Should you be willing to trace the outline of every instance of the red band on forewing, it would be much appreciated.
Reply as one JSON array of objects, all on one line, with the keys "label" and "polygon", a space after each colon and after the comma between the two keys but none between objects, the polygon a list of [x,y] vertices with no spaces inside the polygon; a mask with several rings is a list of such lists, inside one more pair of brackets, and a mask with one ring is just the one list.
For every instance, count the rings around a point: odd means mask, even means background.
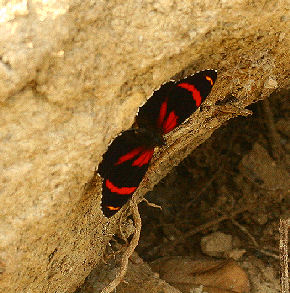
[{"label": "red band on forewing", "polygon": [[166,100],[161,104],[158,120],[157,125],[160,129],[163,122],[166,115],[167,110],[167,106],[168,100],[166,97]]},{"label": "red band on forewing", "polygon": [[187,83],[181,83],[179,84],[178,85],[178,86],[183,88],[191,92],[192,94],[192,96],[196,103],[196,106],[199,107],[201,103],[201,99],[200,92],[194,87],[195,86]]},{"label": "red band on forewing", "polygon": [[143,149],[143,147],[139,147],[137,148],[136,148],[124,155],[120,157],[116,163],[114,164],[117,165],[122,164],[122,163],[131,159],[140,153]]},{"label": "red band on forewing", "polygon": [[176,115],[174,111],[172,111],[168,116],[168,117],[165,122],[164,122],[162,126],[163,130],[164,135],[165,134],[169,132],[175,128],[177,124],[177,120],[178,116]]},{"label": "red band on forewing", "polygon": [[107,179],[106,182],[106,186],[111,192],[120,194],[121,195],[125,195],[133,193],[137,188],[138,187],[118,187],[116,186],[111,182]]},{"label": "red band on forewing", "polygon": [[154,149],[150,149],[150,150],[143,151],[140,155],[132,164],[132,166],[136,166],[140,167],[146,164],[148,164],[151,159],[153,155]]}]

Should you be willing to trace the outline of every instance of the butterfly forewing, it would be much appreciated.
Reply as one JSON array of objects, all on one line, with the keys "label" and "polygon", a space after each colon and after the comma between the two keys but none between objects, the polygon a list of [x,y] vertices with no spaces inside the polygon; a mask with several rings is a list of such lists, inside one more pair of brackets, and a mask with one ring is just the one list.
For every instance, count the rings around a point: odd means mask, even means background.
[{"label": "butterfly forewing", "polygon": [[217,78],[217,73],[213,70],[205,70],[176,82],[170,82],[164,85],[157,91],[153,95],[139,110],[138,115],[136,118],[137,124],[141,127],[154,129],[155,128],[165,134],[169,132],[178,126],[183,122],[200,106],[202,102],[209,94]]}]

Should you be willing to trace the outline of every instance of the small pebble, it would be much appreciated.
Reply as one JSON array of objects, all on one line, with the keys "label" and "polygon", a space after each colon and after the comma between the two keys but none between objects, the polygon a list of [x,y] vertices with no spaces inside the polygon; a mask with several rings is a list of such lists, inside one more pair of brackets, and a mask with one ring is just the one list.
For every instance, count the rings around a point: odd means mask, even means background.
[{"label": "small pebble", "polygon": [[225,255],[225,252],[231,251],[232,249],[232,236],[230,235],[225,234],[221,232],[215,232],[211,234],[206,236],[201,239],[201,249],[203,253],[210,256],[221,257]]}]

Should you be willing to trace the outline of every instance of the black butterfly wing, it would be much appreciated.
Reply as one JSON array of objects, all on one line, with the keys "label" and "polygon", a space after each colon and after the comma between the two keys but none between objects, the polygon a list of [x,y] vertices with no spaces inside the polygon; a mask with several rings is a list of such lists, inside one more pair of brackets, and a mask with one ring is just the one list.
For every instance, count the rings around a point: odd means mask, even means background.
[{"label": "black butterfly wing", "polygon": [[142,180],[147,170],[154,151],[154,145],[162,144],[162,136],[159,134],[165,134],[169,132],[186,120],[200,105],[203,100],[208,96],[217,78],[217,73],[213,70],[205,70],[183,79],[176,82],[170,82],[162,86],[159,90],[155,91],[153,95],[139,110],[136,121],[141,130],[129,130],[124,132],[113,141],[104,155],[103,159],[98,168],[98,172],[103,178],[103,188],[102,209],[105,216],[111,217],[130,199]]},{"label": "black butterfly wing", "polygon": [[98,172],[103,178],[103,186],[102,191],[103,195],[102,200],[102,211],[106,217],[111,217],[130,199],[142,180],[148,168],[149,163],[153,155],[154,149],[144,145],[144,133],[133,130],[128,130],[119,135],[110,145],[107,151],[103,156],[103,160],[98,167]]},{"label": "black butterfly wing", "polygon": [[175,82],[171,82],[167,83],[154,93],[150,99],[140,108],[136,120],[137,124],[141,127],[146,128],[156,129],[165,134],[169,132],[186,120],[201,104],[210,92],[217,78],[217,72],[214,70],[204,70],[186,78]]}]

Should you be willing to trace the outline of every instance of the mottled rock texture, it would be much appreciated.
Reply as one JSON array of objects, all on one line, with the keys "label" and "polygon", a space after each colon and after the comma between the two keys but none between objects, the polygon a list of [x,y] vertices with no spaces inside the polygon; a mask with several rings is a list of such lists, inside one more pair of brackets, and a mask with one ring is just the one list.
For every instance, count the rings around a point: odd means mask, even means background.
[{"label": "mottled rock texture", "polygon": [[93,178],[95,169],[112,138],[132,124],[138,107],[149,97],[153,90],[178,73],[184,76],[206,68],[218,69],[219,76],[213,91],[202,112],[198,111],[192,118],[168,138],[169,148],[158,153],[138,193],[139,198],[164,176],[167,172],[225,121],[238,115],[214,103],[230,94],[236,97],[235,106],[242,108],[260,99],[266,98],[273,91],[287,86],[287,67],[289,63],[289,39],[287,33],[289,26],[289,15],[286,7],[287,1],[206,0],[186,1],[163,0],[145,1],[127,0],[99,1],[61,0],[55,1],[33,0],[1,1],[0,12],[0,213],[0,292],[73,292],[100,260],[105,247],[116,227],[117,216],[109,220],[103,217],[100,210],[100,177]]}]

